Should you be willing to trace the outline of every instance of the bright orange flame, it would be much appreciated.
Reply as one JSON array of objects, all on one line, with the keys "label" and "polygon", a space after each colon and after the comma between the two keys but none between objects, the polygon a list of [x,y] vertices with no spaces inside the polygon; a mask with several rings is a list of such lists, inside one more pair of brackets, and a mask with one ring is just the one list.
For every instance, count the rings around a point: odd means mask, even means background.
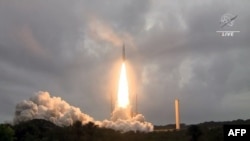
[{"label": "bright orange flame", "polygon": [[118,95],[118,107],[125,108],[129,105],[129,99],[128,84],[126,72],[126,68],[125,63],[124,61],[122,64],[120,76],[119,82]]}]

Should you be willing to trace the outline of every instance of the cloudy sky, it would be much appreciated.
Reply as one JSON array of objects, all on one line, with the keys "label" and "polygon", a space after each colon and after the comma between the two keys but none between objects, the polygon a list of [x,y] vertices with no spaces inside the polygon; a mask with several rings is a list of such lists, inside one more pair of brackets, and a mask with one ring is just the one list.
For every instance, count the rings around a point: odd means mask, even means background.
[{"label": "cloudy sky", "polygon": [[[104,1],[92,0],[41,0],[37,1],[29,0],[16,1],[0,0],[0,122],[9,121],[13,119],[16,104],[23,100],[27,99],[39,91],[48,91],[51,95],[60,97],[72,105],[81,108],[82,111],[98,120],[110,119],[110,99],[115,97],[117,90],[117,85],[121,60],[121,45],[123,40],[126,45],[131,101],[134,108],[134,94],[138,95],[138,111],[144,115],[148,121],[154,124],[164,124],[174,123],[174,98],[180,99],[181,122],[188,123],[197,123],[207,121],[214,121],[244,119],[250,118],[250,25],[250,2],[246,0],[220,0],[194,0],[184,1],[178,0],[174,1],[170,0],[108,0]],[[226,13],[238,15],[232,27],[220,27],[221,16]],[[240,30],[232,37],[222,37],[216,30]]]}]

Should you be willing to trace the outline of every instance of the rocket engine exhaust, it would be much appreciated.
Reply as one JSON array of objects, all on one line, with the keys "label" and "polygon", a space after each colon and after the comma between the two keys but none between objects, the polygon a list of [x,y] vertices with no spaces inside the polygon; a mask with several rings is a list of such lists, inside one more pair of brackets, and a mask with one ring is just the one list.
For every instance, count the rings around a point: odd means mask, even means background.
[{"label": "rocket engine exhaust", "polygon": [[[106,126],[114,128],[120,128],[119,126],[115,126],[115,124],[121,125],[126,124],[124,125],[129,125],[129,127],[134,126],[137,124],[135,128],[131,129],[135,131],[137,130],[136,128],[140,129],[139,132],[142,129],[148,131],[153,131],[153,125],[150,123],[145,121],[145,119],[143,115],[141,114],[136,114],[132,116],[132,107],[130,103],[129,96],[129,92],[126,68],[126,61],[125,50],[125,46],[123,43],[122,50],[122,63],[120,75],[118,92],[117,95],[117,105],[116,103],[115,108],[112,112],[111,121],[105,121]],[[122,129],[117,129],[120,130]]]},{"label": "rocket engine exhaust", "polygon": [[17,104],[15,111],[15,116],[13,121],[14,125],[24,121],[35,119],[42,119],[50,121],[59,126],[68,126],[72,125],[75,121],[81,121],[83,125],[91,121],[95,124],[100,127],[106,128],[110,128],[118,131],[125,132],[132,131],[149,132],[153,131],[153,125],[145,120],[144,116],[141,114],[136,114],[135,116],[131,116],[131,106],[129,100],[129,93],[125,62],[126,58],[125,53],[125,45],[123,45],[122,54],[123,61],[121,69],[119,84],[119,89],[117,95],[117,103],[114,108],[112,112],[111,120],[96,121],[90,116],[82,112],[79,108],[72,106],[63,100],[59,97],[55,97],[51,96],[48,92],[44,92],[40,91],[36,95],[31,97],[29,100],[25,100]]},{"label": "rocket engine exhaust", "polygon": [[114,110],[114,117],[117,117],[117,119],[113,121],[108,120],[98,121],[95,120],[90,116],[82,112],[79,108],[72,106],[65,101],[58,97],[51,96],[48,92],[39,91],[36,95],[32,96],[30,99],[22,101],[16,105],[15,116],[13,120],[13,124],[18,124],[24,121],[35,119],[43,119],[51,122],[59,126],[71,126],[74,122],[79,121],[83,124],[88,124],[86,123],[92,122],[100,127],[113,129],[118,131],[125,132],[132,131],[149,132],[153,131],[153,125],[150,123],[145,121],[144,115],[138,114],[131,118],[122,119],[121,116],[125,114],[124,111],[117,109]]}]

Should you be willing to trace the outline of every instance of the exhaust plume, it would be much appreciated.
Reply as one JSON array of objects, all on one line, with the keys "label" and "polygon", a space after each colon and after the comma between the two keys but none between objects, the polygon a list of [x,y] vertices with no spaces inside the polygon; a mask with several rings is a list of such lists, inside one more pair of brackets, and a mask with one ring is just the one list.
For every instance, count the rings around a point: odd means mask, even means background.
[{"label": "exhaust plume", "polygon": [[29,100],[25,100],[16,105],[16,109],[15,113],[14,124],[16,124],[20,122],[35,119],[42,119],[50,121],[59,126],[67,126],[71,125],[76,121],[81,121],[83,125],[84,124],[95,121],[94,120],[94,119],[88,115],[82,113],[80,109],[76,107],[70,105],[59,97],[52,97],[48,92],[44,92],[40,91],[41,92],[36,93],[36,95],[31,97]]},{"label": "exhaust plume", "polygon": [[130,104],[129,102],[128,81],[127,82],[126,66],[124,62],[123,62],[121,70],[119,83],[118,94],[118,101],[117,99],[118,103],[117,101],[119,107],[125,108]]},{"label": "exhaust plume", "polygon": [[150,123],[145,121],[144,115],[138,114],[134,116],[132,114],[132,108],[129,102],[129,94],[127,77],[126,70],[125,59],[123,63],[122,63],[120,76],[119,85],[117,96],[117,103],[113,112],[112,111],[111,121],[105,120],[103,122],[101,126],[105,127],[110,128],[124,132],[131,131],[139,131],[146,132],[153,131],[153,125]]},{"label": "exhaust plume", "polygon": [[134,131],[146,132],[150,132],[153,131],[153,127],[152,123],[147,122],[146,123],[145,118],[142,114],[138,114],[134,116],[131,116],[131,107],[123,108],[116,107],[112,114],[111,121],[107,120],[104,120],[101,125],[101,127],[109,128],[123,132]]},{"label": "exhaust plume", "polygon": [[28,100],[24,100],[16,105],[14,121],[13,121],[15,125],[23,121],[26,121],[34,119],[42,119],[47,120],[59,126],[67,126],[71,125],[77,121],[81,121],[83,125],[89,122],[92,122],[100,127],[106,128],[110,128],[122,132],[133,131],[148,132],[153,131],[153,124],[146,122],[143,115],[139,114],[132,118],[124,116],[124,118],[120,115],[124,113],[123,109],[116,109],[113,113],[112,119],[115,121],[103,120],[105,121],[96,121],[90,116],[81,112],[79,108],[72,106],[63,100],[59,97],[53,97],[47,92],[40,91],[37,93]]},{"label": "exhaust plume", "polygon": [[149,132],[153,131],[153,125],[150,123],[145,121],[144,115],[138,114],[136,116],[126,120],[120,119],[120,118],[115,121],[111,121],[105,120],[102,122],[102,126],[108,128],[109,128],[123,132],[134,131],[134,132],[138,131],[143,132]]}]

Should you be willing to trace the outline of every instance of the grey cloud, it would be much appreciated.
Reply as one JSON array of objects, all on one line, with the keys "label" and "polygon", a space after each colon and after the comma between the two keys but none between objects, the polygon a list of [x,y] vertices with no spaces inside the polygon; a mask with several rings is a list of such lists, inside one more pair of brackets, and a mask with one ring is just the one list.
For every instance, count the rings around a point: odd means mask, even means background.
[{"label": "grey cloud", "polygon": [[[246,37],[249,37],[244,21],[248,21],[250,17],[246,16],[247,9],[237,9],[230,4],[220,3],[215,7],[216,2],[212,2],[211,4],[200,7],[195,6],[182,13],[187,26],[187,31],[178,32],[180,27],[178,24],[172,28],[164,30],[156,33],[152,31],[152,35],[140,46],[141,52],[145,54],[144,63],[146,64],[150,62],[156,62],[160,69],[151,76],[154,80],[148,88],[146,93],[149,99],[144,101],[144,106],[143,110],[146,114],[145,116],[149,118],[155,123],[161,119],[162,121],[173,120],[172,109],[173,109],[172,101],[176,97],[181,99],[182,113],[183,122],[201,122],[205,120],[221,120],[221,117],[228,117],[227,113],[222,112],[227,108],[221,106],[222,101],[234,90],[240,89],[241,90],[247,87],[248,77],[245,77],[245,81],[239,80],[242,82],[234,85],[235,86],[229,85],[232,76],[239,79],[240,74],[236,75],[235,72],[239,68],[239,64],[237,63],[242,56],[236,59],[234,52],[248,52],[247,48],[249,43]],[[220,30],[219,25],[220,15],[231,10],[245,18],[241,20],[239,18],[235,23],[235,29],[242,30],[244,34],[239,34],[232,38],[224,38],[219,36],[216,32],[216,30]],[[194,62],[191,66],[193,76],[190,80],[186,87],[182,89],[178,87],[179,79],[179,67],[183,61],[189,57]],[[166,111],[166,113],[155,112],[159,114],[158,115],[146,112],[150,105],[155,110],[160,108],[162,111]],[[178,23],[177,19],[171,17],[171,20],[166,22]],[[169,77],[166,76],[172,76],[176,79],[168,83]],[[240,65],[241,67],[247,69],[246,65]],[[250,72],[244,71],[244,76]],[[242,117],[246,119],[246,115],[241,114]],[[242,2],[235,5],[241,6]],[[170,106],[171,108],[166,108],[166,105]],[[230,107],[234,109],[238,107]],[[246,2],[247,6],[250,3]],[[153,92],[158,90],[158,93]],[[148,104],[150,100],[152,103]],[[168,103],[165,105],[161,103]],[[158,119],[154,120],[156,116]]]},{"label": "grey cloud", "polygon": [[[108,1],[40,1],[32,2],[28,0],[17,2],[7,1],[0,1],[0,98],[7,102],[1,102],[0,107],[7,107],[0,109],[0,116],[12,118],[14,106],[21,100],[26,99],[36,92],[41,90],[50,92],[53,96],[60,96],[72,105],[82,108],[88,114],[99,120],[110,117],[110,93],[115,93],[115,89],[110,86],[116,76],[113,74],[116,62],[120,56],[120,49],[104,41],[98,41],[87,34],[89,16],[93,16],[99,20],[109,25],[117,34],[128,33],[134,40],[136,48],[127,46],[127,57],[133,68],[137,81],[137,91],[139,98],[139,111],[145,116],[147,120],[156,124],[165,124],[174,122],[173,102],[176,97],[180,99],[182,121],[188,123],[201,122],[207,120],[224,120],[236,118],[239,113],[233,112],[242,108],[242,113],[250,113],[245,107],[250,106],[245,103],[229,105],[231,101],[241,101],[235,95],[248,100],[250,72],[249,67],[249,33],[248,24],[250,20],[248,9],[250,3],[246,1],[239,2],[226,0],[218,2],[209,0],[202,2],[191,1],[187,3],[178,1],[174,2],[170,1],[118,1],[114,0]],[[220,16],[227,12],[239,15],[232,30],[240,30],[240,33],[231,38],[220,37],[215,31],[220,29],[219,24]],[[144,30],[150,17],[155,23],[150,29]],[[247,118],[248,114],[240,114],[238,118]],[[143,82],[145,77],[148,79],[148,83]],[[184,81],[182,85],[180,88],[180,81]]]}]

